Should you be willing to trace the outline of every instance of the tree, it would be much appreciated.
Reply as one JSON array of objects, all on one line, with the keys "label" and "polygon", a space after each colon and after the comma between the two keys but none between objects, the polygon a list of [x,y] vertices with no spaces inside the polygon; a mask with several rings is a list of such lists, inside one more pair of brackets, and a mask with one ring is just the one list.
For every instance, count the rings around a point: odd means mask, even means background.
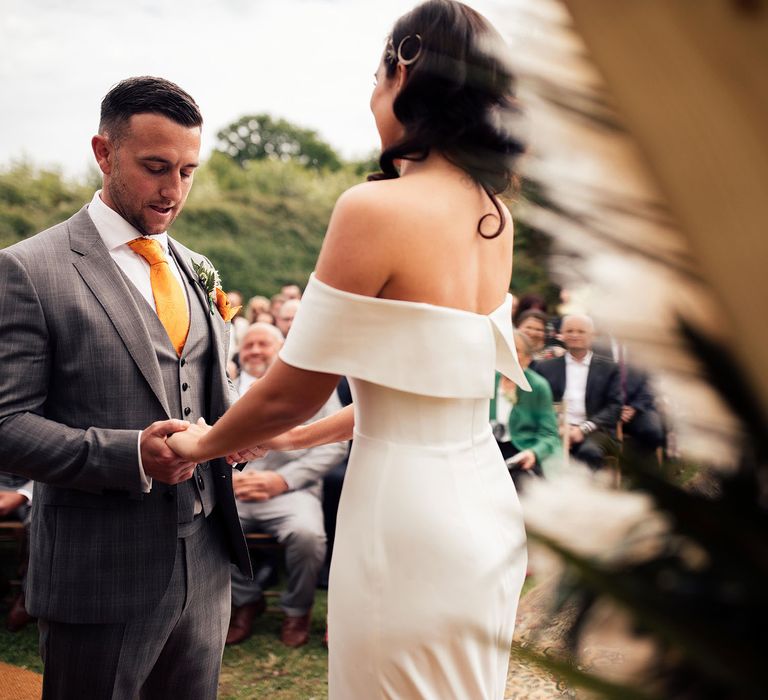
[{"label": "tree", "polygon": [[245,115],[217,133],[217,150],[228,155],[241,165],[245,165],[248,161],[270,159],[284,161],[294,161],[311,169],[338,171],[342,166],[341,160],[332,147],[321,139],[315,131],[299,127],[283,119],[273,119],[269,114]]}]

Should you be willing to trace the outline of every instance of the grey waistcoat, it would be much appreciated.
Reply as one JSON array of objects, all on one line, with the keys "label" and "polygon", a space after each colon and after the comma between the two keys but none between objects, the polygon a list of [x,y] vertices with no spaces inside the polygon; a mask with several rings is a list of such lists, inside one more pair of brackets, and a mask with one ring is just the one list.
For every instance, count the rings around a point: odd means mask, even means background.
[{"label": "grey waistcoat", "polygon": [[[192,287],[186,275],[182,271],[181,275],[190,313],[190,329],[181,356],[177,355],[168,335],[155,310],[129,280],[129,287],[139,308],[153,344],[160,368],[171,417],[194,422],[203,417],[209,422],[208,408],[209,402],[208,392],[211,357],[211,336],[206,315],[210,311],[203,307],[196,290]],[[204,515],[208,516],[214,508],[216,501],[213,479],[208,463],[201,463],[196,469],[193,478],[176,486],[154,483],[152,488],[164,489],[169,498],[173,494],[177,501],[179,536],[189,535],[189,528],[181,526],[193,520],[195,496],[201,500]]]}]

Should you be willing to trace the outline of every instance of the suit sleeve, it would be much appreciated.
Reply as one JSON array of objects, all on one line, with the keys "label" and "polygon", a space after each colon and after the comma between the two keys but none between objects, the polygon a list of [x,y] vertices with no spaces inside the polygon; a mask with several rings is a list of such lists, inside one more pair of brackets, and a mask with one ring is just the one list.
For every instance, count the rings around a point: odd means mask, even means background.
[{"label": "suit sleeve", "polygon": [[622,403],[619,366],[612,363],[606,366],[609,375],[606,378],[602,404],[601,408],[588,418],[599,426],[613,433],[621,414]]},{"label": "suit sleeve", "polygon": [[[285,479],[290,491],[300,490],[319,480],[345,457],[347,450],[347,442],[342,442],[322,445],[298,452],[296,458],[286,463],[275,471]],[[326,403],[310,422],[323,418],[341,409],[341,403],[334,392]]]},{"label": "suit sleeve", "polygon": [[28,272],[17,258],[9,251],[0,251],[0,462],[5,470],[36,481],[97,493],[107,490],[141,495],[137,447],[138,431],[94,428],[78,429],[47,419],[45,415],[49,378],[55,369],[52,343],[44,310]]},{"label": "suit sleeve", "polygon": [[628,404],[639,412],[646,412],[655,410],[655,400],[649,385],[648,377],[645,373],[638,370],[630,370],[628,378],[628,384],[630,379],[632,380],[633,390],[631,394],[628,398]]}]

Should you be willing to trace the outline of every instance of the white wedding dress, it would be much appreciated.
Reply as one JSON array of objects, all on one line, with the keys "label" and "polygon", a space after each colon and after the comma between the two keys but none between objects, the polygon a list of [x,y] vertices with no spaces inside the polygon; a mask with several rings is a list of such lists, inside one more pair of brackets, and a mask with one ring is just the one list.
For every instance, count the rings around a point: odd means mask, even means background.
[{"label": "white wedding dress", "polygon": [[495,368],[526,389],[530,389],[517,360],[511,325],[511,296],[489,316],[434,305],[361,296],[328,286],[312,275],[281,356],[282,361],[302,369],[348,376],[355,404],[354,442],[341,498],[329,586],[329,699],[336,700],[499,700],[503,698],[517,604],[526,569],[526,545],[522,515],[514,487],[489,427],[489,401],[494,389]]}]

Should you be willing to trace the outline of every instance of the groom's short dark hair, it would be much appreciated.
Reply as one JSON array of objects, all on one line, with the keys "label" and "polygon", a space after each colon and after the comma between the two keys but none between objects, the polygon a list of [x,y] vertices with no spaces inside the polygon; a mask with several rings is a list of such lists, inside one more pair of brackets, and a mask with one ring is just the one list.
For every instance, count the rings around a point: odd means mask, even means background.
[{"label": "groom's short dark hair", "polygon": [[108,135],[112,141],[119,141],[130,118],[133,114],[151,113],[161,115],[183,126],[189,127],[202,126],[203,119],[198,106],[191,96],[174,83],[165,79],[151,76],[140,76],[126,79],[115,85],[102,100],[99,133]]}]

